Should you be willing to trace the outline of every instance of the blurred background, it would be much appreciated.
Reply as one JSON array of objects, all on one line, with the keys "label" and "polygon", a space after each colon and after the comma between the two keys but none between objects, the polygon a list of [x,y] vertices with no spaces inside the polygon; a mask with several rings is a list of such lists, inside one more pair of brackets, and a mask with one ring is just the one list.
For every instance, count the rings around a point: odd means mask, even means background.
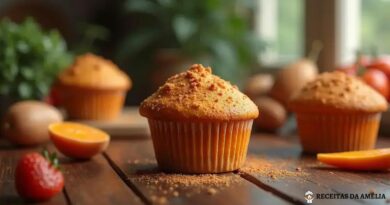
[{"label": "blurred background", "polygon": [[[22,99],[31,98],[44,98],[49,91],[53,76],[68,65],[74,56],[88,52],[92,52],[112,60],[128,73],[134,83],[132,90],[127,94],[127,105],[138,105],[145,97],[149,95],[171,75],[185,69],[191,63],[201,63],[211,66],[215,73],[249,91],[252,85],[248,85],[248,77],[258,73],[273,74],[302,58],[308,55],[313,48],[321,51],[315,61],[320,72],[340,68],[350,67],[363,57],[384,56],[390,52],[390,15],[388,15],[390,0],[240,0],[108,0],[0,0],[0,17],[2,21],[0,31],[0,92],[2,97]],[[28,53],[29,43],[22,39],[34,39],[45,42],[43,50],[29,54],[25,61],[12,61],[12,48],[21,53]],[[33,71],[38,67],[48,67],[46,72],[41,75]],[[22,72],[22,77],[11,78],[15,72]],[[47,61],[41,65],[39,60],[43,55]],[[43,29],[48,35],[40,34],[39,27]],[[23,25],[18,31],[16,25]]]}]

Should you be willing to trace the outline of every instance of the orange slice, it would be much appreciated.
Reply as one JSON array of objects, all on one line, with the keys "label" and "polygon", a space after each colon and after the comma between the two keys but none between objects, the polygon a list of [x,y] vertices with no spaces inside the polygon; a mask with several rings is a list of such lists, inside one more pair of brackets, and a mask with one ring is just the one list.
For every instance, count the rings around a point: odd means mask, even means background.
[{"label": "orange slice", "polygon": [[327,164],[346,169],[355,170],[362,170],[366,171],[375,170],[386,170],[390,168],[390,147],[385,149],[380,149],[361,151],[342,152],[334,153],[321,153],[317,154],[317,159],[323,163]]},{"label": "orange slice", "polygon": [[61,122],[59,123],[54,123],[49,125],[49,131],[51,139],[54,144],[59,151],[65,155],[72,158],[87,159],[101,152],[106,149],[109,143],[110,139],[109,135],[103,131],[89,126],[77,123],[69,122]]}]

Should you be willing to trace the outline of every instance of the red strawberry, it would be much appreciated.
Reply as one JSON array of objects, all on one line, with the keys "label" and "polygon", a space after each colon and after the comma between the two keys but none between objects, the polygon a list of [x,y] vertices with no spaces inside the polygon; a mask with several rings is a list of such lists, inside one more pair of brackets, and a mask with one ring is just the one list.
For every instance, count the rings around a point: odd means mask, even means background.
[{"label": "red strawberry", "polygon": [[60,106],[61,104],[61,99],[60,94],[58,90],[54,85],[50,90],[49,94],[45,97],[44,97],[43,101],[47,103],[48,104],[55,106]]},{"label": "red strawberry", "polygon": [[55,153],[49,155],[48,151],[44,151],[42,155],[36,152],[27,154],[22,157],[18,163],[16,169],[15,174],[15,178],[16,188],[20,196],[26,199],[34,201],[44,201],[49,199],[58,193],[63,189],[64,183],[64,178],[62,173],[58,167],[58,160],[56,157]]}]

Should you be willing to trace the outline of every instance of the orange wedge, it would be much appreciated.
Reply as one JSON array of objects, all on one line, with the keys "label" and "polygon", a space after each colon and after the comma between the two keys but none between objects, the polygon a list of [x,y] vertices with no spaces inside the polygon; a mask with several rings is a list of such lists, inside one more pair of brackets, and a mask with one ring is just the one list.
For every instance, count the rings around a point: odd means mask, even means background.
[{"label": "orange wedge", "polygon": [[350,170],[360,170],[364,171],[379,170],[386,170],[390,168],[390,147],[385,149],[380,149],[361,151],[342,152],[334,153],[321,153],[317,154],[317,159],[323,163]]},{"label": "orange wedge", "polygon": [[65,155],[72,158],[83,159],[87,159],[101,152],[106,149],[108,145],[110,140],[110,136],[105,132],[95,128],[85,125],[77,123],[69,122],[61,122],[59,123],[54,123],[49,125],[49,131],[51,139],[54,144],[59,151]]}]

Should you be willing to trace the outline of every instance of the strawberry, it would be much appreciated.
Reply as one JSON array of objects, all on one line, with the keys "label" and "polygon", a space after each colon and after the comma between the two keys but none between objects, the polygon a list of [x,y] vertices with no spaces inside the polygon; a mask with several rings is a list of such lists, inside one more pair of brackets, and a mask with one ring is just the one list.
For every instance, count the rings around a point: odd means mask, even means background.
[{"label": "strawberry", "polygon": [[19,161],[16,168],[15,174],[15,178],[16,188],[20,196],[28,200],[37,201],[44,201],[49,199],[60,192],[63,188],[64,184],[64,178],[62,173],[59,169],[58,164],[58,160],[55,153],[51,154],[46,150],[41,154],[36,152],[27,154],[22,157]]},{"label": "strawberry", "polygon": [[47,103],[48,104],[55,106],[60,106],[61,104],[61,99],[60,94],[58,90],[54,85],[50,90],[48,95],[42,99],[44,100],[43,101]]}]

